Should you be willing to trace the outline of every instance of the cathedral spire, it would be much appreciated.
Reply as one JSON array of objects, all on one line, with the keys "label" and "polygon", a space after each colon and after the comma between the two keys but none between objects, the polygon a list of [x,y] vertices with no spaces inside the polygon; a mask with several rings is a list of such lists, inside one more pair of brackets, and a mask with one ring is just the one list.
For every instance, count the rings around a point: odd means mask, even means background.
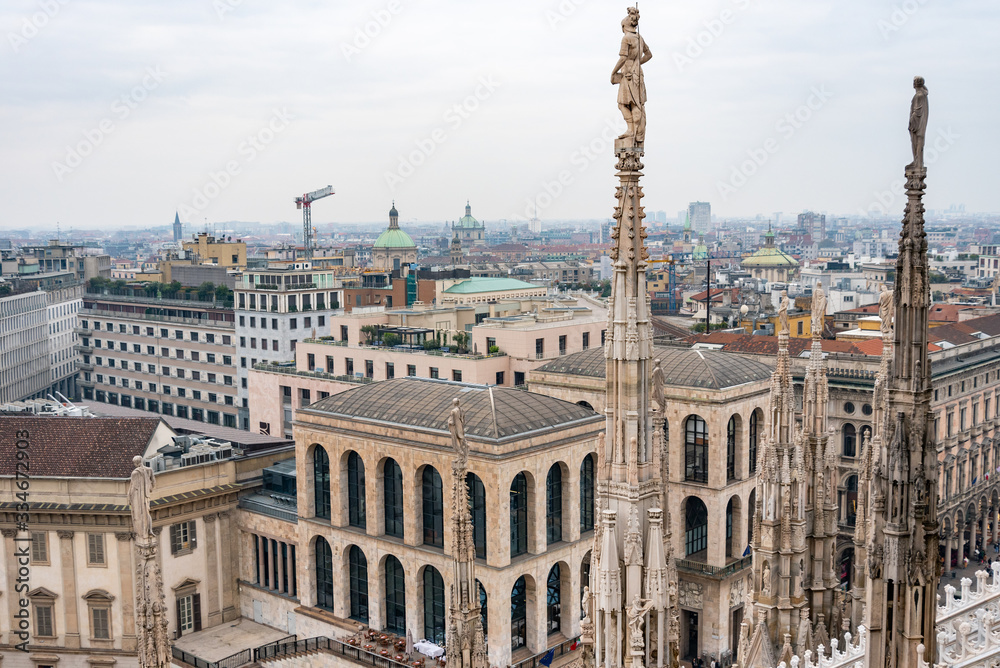
[{"label": "cathedral spire", "polygon": [[936,656],[935,624],[939,528],[936,515],[937,452],[930,427],[930,368],[927,352],[930,297],[922,202],[926,176],[923,153],[928,111],[927,90],[921,77],[915,77],[909,120],[913,160],[905,169],[907,199],[900,238],[891,310],[880,298],[880,313],[887,328],[888,313],[893,312],[892,359],[885,391],[885,406],[878,406],[876,425],[879,450],[872,452],[874,465],[868,498],[871,505],[868,533],[866,603],[870,631],[866,659],[867,666],[919,666],[918,656]]}]

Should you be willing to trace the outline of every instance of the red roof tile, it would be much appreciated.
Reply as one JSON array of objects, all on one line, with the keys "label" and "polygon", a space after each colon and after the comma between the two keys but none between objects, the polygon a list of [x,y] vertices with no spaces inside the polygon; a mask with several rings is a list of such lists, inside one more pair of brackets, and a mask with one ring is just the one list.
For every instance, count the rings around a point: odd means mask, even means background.
[{"label": "red roof tile", "polygon": [[25,416],[0,416],[0,476],[11,476],[15,475],[17,440],[27,434],[30,471],[31,477],[69,477],[128,478],[133,468],[132,457],[143,454],[162,420],[158,418],[54,417]]}]

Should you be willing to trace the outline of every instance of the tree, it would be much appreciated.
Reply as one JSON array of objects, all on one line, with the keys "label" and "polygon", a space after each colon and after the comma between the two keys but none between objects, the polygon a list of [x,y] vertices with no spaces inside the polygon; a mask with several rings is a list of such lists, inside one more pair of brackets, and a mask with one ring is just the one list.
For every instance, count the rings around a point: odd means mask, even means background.
[{"label": "tree", "polygon": [[164,284],[161,291],[164,296],[174,297],[180,292],[183,286],[181,285],[179,281],[172,281],[172,282]]},{"label": "tree", "polygon": [[601,281],[600,296],[604,298],[610,297],[611,293],[611,283],[610,279],[605,279]]},{"label": "tree", "polygon": [[197,288],[197,293],[199,301],[210,301],[215,293],[215,286],[213,282],[205,281]]},{"label": "tree", "polygon": [[460,353],[464,353],[468,352],[468,345],[471,338],[469,332],[457,332],[453,337],[455,343]]},{"label": "tree", "polygon": [[360,328],[361,333],[365,335],[365,341],[367,345],[370,345],[373,338],[376,332],[376,327],[373,325],[365,325]]},{"label": "tree", "polygon": [[384,346],[389,347],[393,347],[400,344],[402,338],[398,335],[390,332],[391,333],[385,333],[382,337],[382,342]]},{"label": "tree", "polygon": [[215,287],[215,296],[217,301],[226,302],[233,302],[233,291],[226,285],[221,284]]},{"label": "tree", "polygon": [[6,284],[0,284],[0,296],[6,296],[10,294],[13,290],[10,285],[5,283]]}]

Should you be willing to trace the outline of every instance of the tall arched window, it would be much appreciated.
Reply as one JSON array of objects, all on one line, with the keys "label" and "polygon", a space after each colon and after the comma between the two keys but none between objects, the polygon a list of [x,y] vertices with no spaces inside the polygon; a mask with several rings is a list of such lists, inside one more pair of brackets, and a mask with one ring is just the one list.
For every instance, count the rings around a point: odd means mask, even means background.
[{"label": "tall arched window", "polygon": [[559,564],[555,564],[549,572],[547,580],[547,592],[546,596],[547,614],[547,634],[559,632],[561,623],[561,585]]},{"label": "tall arched window", "polygon": [[365,529],[366,525],[365,480],[364,462],[356,452],[351,452],[348,456],[348,468],[349,526]]},{"label": "tall arched window", "polygon": [[314,450],[313,465],[314,489],[314,505],[315,517],[330,520],[331,514],[329,458],[323,446],[316,446]]},{"label": "tall arched window", "polygon": [[759,428],[759,421],[760,409],[755,409],[751,415],[749,423],[749,470],[751,474],[756,473],[757,467],[758,440]]},{"label": "tall arched window", "polygon": [[510,488],[510,549],[512,557],[526,553],[528,541],[528,497],[528,487],[524,473],[520,473],[515,476]]},{"label": "tall arched window", "polygon": [[443,496],[442,483],[439,473],[431,466],[426,466],[423,471],[422,479],[423,521],[423,544],[439,547],[443,547]]},{"label": "tall arched window", "polygon": [[488,596],[481,582],[477,578],[476,582],[478,591],[480,610],[481,608],[481,624],[484,637],[488,638]]},{"label": "tall arched window", "polygon": [[581,528],[581,532],[593,531],[595,519],[594,474],[594,459],[592,454],[588,454],[584,459],[581,466],[580,487],[580,509],[581,515],[580,520]]},{"label": "tall arched window", "polygon": [[468,472],[466,480],[473,533],[473,540],[477,558],[486,558],[486,534],[487,530],[486,515],[486,501],[485,488],[480,478],[472,472]]},{"label": "tall arched window", "polygon": [[706,483],[708,476],[708,454],[707,427],[705,421],[697,415],[691,415],[685,422],[685,480],[702,483]]},{"label": "tall arched window", "polygon": [[512,652],[526,645],[527,629],[526,619],[527,615],[526,596],[526,583],[524,577],[522,576],[517,579],[511,591],[511,646]]},{"label": "tall arched window", "polygon": [[386,559],[384,568],[385,572],[386,630],[396,634],[406,634],[406,626],[405,576],[402,566],[396,557],[389,555]]},{"label": "tall arched window", "polygon": [[726,557],[728,558],[733,556],[734,549],[734,530],[735,516],[734,499],[737,497],[733,497],[728,502],[726,510]]},{"label": "tall arched window", "polygon": [[855,457],[856,455],[857,438],[856,429],[851,423],[845,423],[842,429],[843,455],[847,457]]},{"label": "tall arched window", "polygon": [[368,578],[366,557],[359,547],[355,545],[350,547],[349,559],[350,618],[366,623],[368,622]]},{"label": "tall arched window", "polygon": [[845,519],[847,524],[853,527],[856,523],[858,488],[858,475],[850,475],[846,481],[845,498]]},{"label": "tall arched window", "polygon": [[315,561],[316,579],[317,607],[333,611],[333,571],[332,552],[330,546],[324,538],[318,537],[315,544]]},{"label": "tall arched window", "polygon": [[750,492],[748,504],[748,517],[750,518],[748,522],[748,533],[747,544],[752,544],[754,537],[753,533],[754,531],[754,518],[757,511],[756,506],[756,491],[755,489]]},{"label": "tall arched window", "polygon": [[386,460],[383,471],[384,499],[384,530],[386,535],[400,538],[404,537],[403,485],[401,468],[392,458]]},{"label": "tall arched window", "polygon": [[737,430],[736,417],[732,416],[728,422],[727,431],[727,457],[726,461],[727,481],[732,481],[736,479],[736,446]]},{"label": "tall arched window", "polygon": [[424,631],[424,637],[436,644],[445,645],[445,601],[443,580],[439,572],[433,566],[425,566],[423,577]]},{"label": "tall arched window", "polygon": [[562,473],[559,464],[555,464],[549,470],[546,481],[546,532],[548,545],[562,540]]},{"label": "tall arched window", "polygon": [[706,505],[697,497],[688,497],[685,510],[685,550],[686,556],[690,557],[707,550],[707,537],[708,515]]}]

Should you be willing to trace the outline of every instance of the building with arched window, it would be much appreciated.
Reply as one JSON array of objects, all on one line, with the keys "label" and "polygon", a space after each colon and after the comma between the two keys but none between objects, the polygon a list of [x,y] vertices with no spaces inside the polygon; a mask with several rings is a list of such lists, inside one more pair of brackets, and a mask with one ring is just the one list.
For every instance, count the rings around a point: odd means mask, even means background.
[{"label": "building with arched window", "polygon": [[298,498],[287,519],[277,513],[253,521],[273,527],[269,532],[296,541],[296,597],[284,596],[257,588],[246,588],[258,621],[296,633],[300,637],[339,636],[359,623],[403,637],[424,638],[446,644],[455,587],[453,512],[453,464],[456,456],[447,422],[455,398],[460,399],[470,452],[464,481],[472,526],[478,588],[475,599],[487,605],[481,612],[491,665],[510,665],[579,634],[581,593],[586,581],[594,533],[596,456],[605,421],[589,407],[515,389],[408,377],[360,386],[328,397],[297,411],[295,425]]},{"label": "building with arched window", "polygon": [[[735,648],[741,622],[750,560],[746,552],[752,530],[751,513],[758,445],[763,433],[772,367],[756,359],[712,350],[695,350],[678,346],[654,348],[654,358],[660,359],[665,381],[664,393],[667,404],[665,428],[670,470],[669,505],[673,551],[678,564],[682,659]],[[602,413],[605,408],[605,358],[603,349],[572,354],[538,368],[529,375],[529,389],[575,402],[585,401]]]}]

